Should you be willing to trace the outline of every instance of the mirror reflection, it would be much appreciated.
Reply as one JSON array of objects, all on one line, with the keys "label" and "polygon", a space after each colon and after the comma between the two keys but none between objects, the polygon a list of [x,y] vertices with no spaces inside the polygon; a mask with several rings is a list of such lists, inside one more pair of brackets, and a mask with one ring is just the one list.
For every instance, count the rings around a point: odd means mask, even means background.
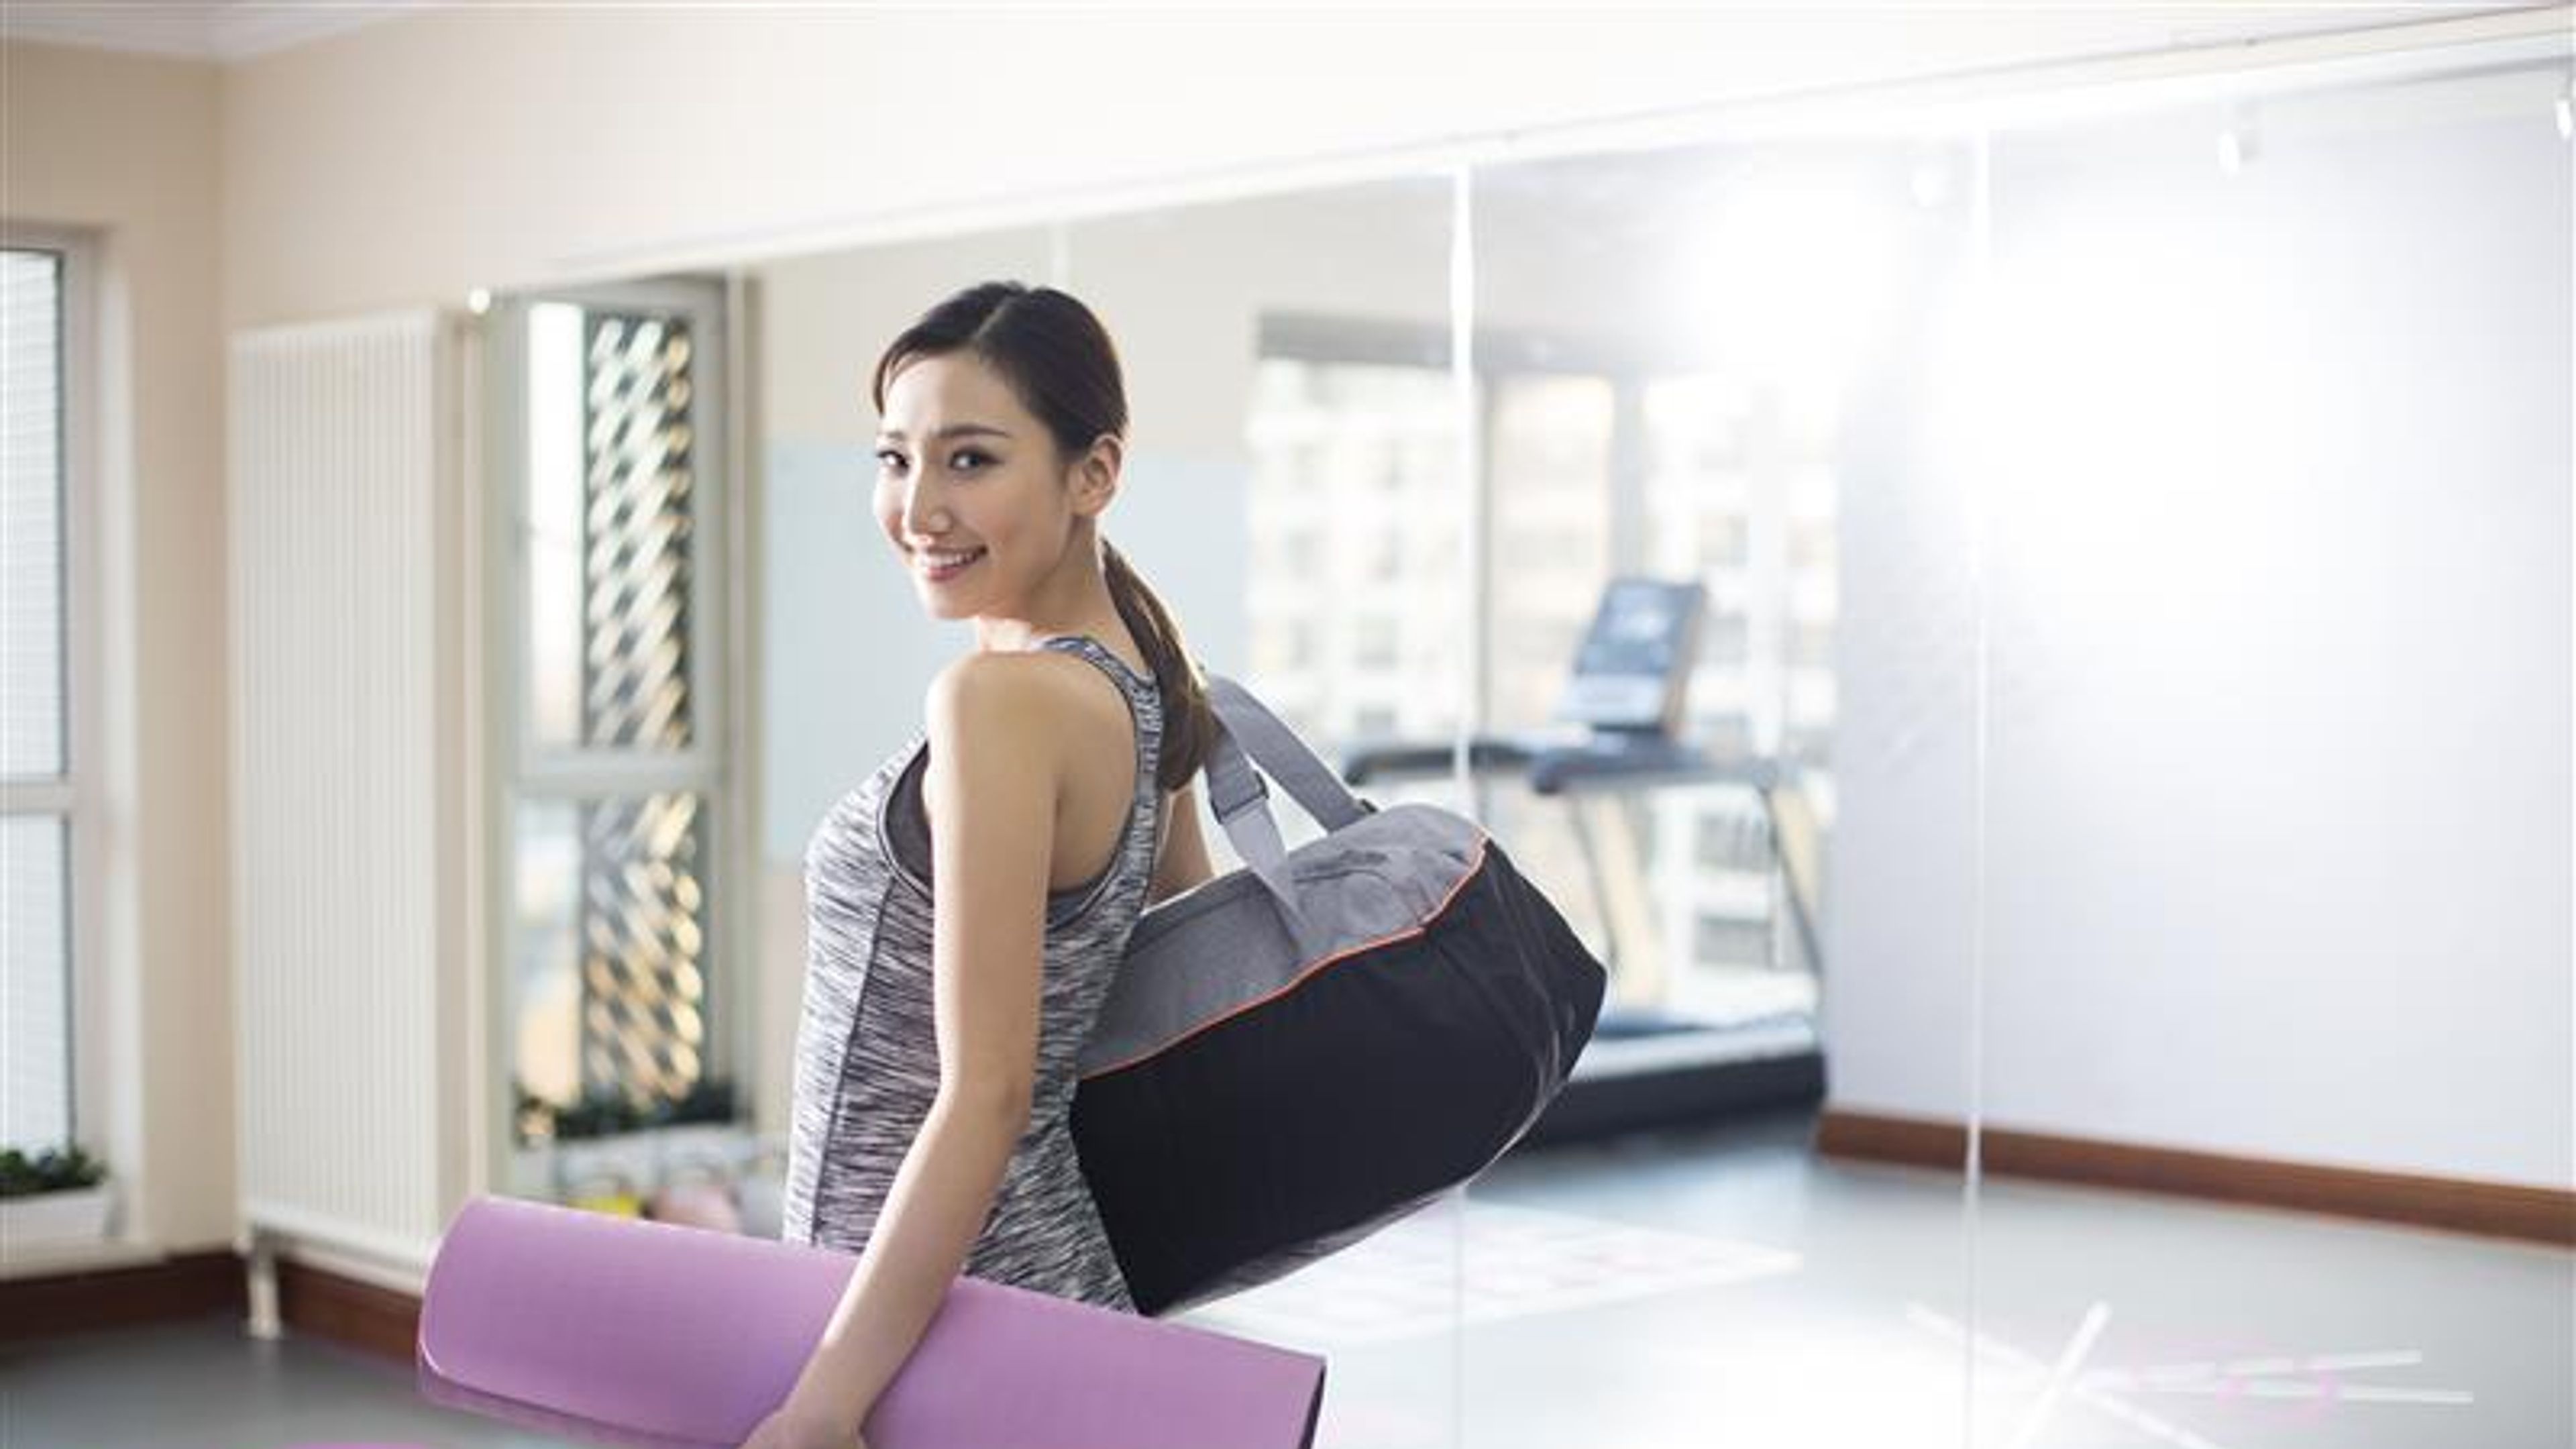
[{"label": "mirror reflection", "polygon": [[[2554,667],[2527,608],[2562,553],[2481,553],[2502,518],[2547,541],[2546,446],[2478,419],[2564,414],[2548,244],[2565,217],[2542,72],[2508,71],[2157,108],[2115,105],[1977,127],[1929,113],[1735,140],[1592,154],[798,257],[747,272],[756,325],[763,958],[791,980],[810,945],[813,826],[919,724],[923,687],[973,636],[927,616],[870,513],[868,366],[925,303],[994,276],[1046,281],[1082,299],[1112,333],[1136,411],[1107,536],[1170,607],[1203,669],[1248,685],[1362,800],[1435,804],[1478,820],[1605,971],[1590,1043],[1544,1114],[1472,1183],[1300,1270],[1174,1316],[1329,1359],[1322,1444],[1539,1443],[1590,1433],[1652,1440],[1688,1423],[1819,1445],[1901,1434],[1963,1411],[1985,1435],[2272,1433],[2236,1396],[2447,1405],[2502,1425],[2547,1408],[2529,1384],[2429,1386],[2361,1375],[2428,1364],[2436,1348],[2315,1345],[2283,1376],[2241,1368],[2298,1336],[2189,1275],[2104,1268],[2161,1261],[2139,1232],[2254,1250],[2264,1219],[2197,1219],[2219,1198],[2515,1237],[2509,1193],[2432,1216],[2373,1194],[2356,1163],[2441,1165],[2361,1135],[2211,1130],[2179,1083],[2217,1083],[2295,1114],[2289,1076],[2336,1071],[2324,1048],[2272,1069],[2208,1025],[2247,993],[2316,1001],[2297,964],[2400,859],[2373,827],[2464,829],[2469,799],[2354,792],[2317,747],[2389,680],[2381,644],[2454,617],[2477,650],[2431,649],[2498,749],[2537,745],[2553,716],[2521,706]],[[2488,489],[2435,516],[2396,462],[2435,451],[2490,464]],[[2502,931],[2545,955],[2547,888],[2515,892],[2480,873]],[[1203,797],[1190,802],[1216,874],[1247,865]],[[2439,759],[2452,733],[2382,722],[2371,738]],[[1881,1392],[1829,1393],[1816,1364],[1868,1362]],[[1316,846],[1323,826],[1274,794],[1287,848]],[[2276,867],[2292,838],[2345,842],[2289,878]],[[2407,959],[2383,922],[2339,959]],[[2429,221],[2403,221],[2435,176],[2456,193]],[[794,1002],[771,998],[756,1035],[779,1036]],[[1567,1380],[1635,1385],[1607,1398],[1558,1393]],[[2546,828],[2512,858],[2548,873]],[[752,1055],[772,1096],[792,1065]],[[2272,880],[2259,914],[2229,882]]]}]

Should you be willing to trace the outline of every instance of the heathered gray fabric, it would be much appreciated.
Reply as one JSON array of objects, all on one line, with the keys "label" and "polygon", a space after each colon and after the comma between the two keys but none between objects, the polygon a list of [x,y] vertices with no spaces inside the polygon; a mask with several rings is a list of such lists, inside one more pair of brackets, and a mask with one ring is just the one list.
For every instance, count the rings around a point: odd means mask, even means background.
[{"label": "heathered gray fabric", "polygon": [[[804,860],[808,905],[808,961],[796,1058],[782,1238],[857,1253],[867,1242],[903,1159],[936,1095],[939,1071],[933,1005],[931,851],[919,791],[927,734],[920,733],[833,808],[809,840]],[[1074,652],[1102,669],[1127,698],[1135,726],[1136,788],[1120,851],[1092,883],[1049,895],[1043,950],[1042,1012],[1032,1117],[1006,1169],[989,1218],[965,1265],[970,1276],[1135,1312],[1080,1169],[1068,1123],[1078,1055],[1118,967],[1152,879],[1163,799],[1155,778],[1163,721],[1157,685],[1088,636],[1066,636],[1040,646]]]},{"label": "heathered gray fabric", "polygon": [[1279,995],[1327,961],[1422,930],[1484,863],[1485,835],[1454,812],[1401,802],[1288,852],[1284,864],[1305,929],[1306,942],[1293,939],[1258,878],[1240,868],[1155,908],[1131,934],[1122,967],[1078,1059],[1084,1076],[1111,1071],[1158,1053],[1205,1028]]}]

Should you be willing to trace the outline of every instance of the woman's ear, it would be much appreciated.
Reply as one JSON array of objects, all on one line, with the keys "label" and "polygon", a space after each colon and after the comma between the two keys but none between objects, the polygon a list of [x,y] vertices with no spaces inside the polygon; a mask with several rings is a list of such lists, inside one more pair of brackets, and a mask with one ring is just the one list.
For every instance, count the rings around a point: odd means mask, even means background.
[{"label": "woman's ear", "polygon": [[1106,508],[1117,492],[1123,460],[1123,443],[1115,434],[1103,434],[1076,464],[1072,481],[1073,503],[1076,514],[1083,516],[1096,516]]}]

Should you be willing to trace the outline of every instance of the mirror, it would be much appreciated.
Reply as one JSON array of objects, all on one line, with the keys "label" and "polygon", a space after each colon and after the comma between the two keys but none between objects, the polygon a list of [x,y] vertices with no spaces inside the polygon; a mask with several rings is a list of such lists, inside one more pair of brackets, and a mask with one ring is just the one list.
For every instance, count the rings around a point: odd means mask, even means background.
[{"label": "mirror", "polygon": [[[1371,800],[1429,800],[1481,821],[1609,968],[1610,1000],[1575,1082],[1515,1149],[1468,1187],[1345,1253],[1185,1319],[1331,1357],[1320,1444],[1506,1446],[1733,1436],[1770,1444],[1889,1442],[1963,1420],[1970,1443],[2276,1443],[2326,1424],[2346,1441],[2499,1437],[2565,1418],[2564,1386],[2529,1365],[2566,1360],[2565,1260],[2513,1245],[2549,1228],[2531,1181],[2564,1180],[2569,1108],[2528,1088],[2565,1077],[2567,570],[2569,186],[2552,73],[2531,68],[2257,95],[2238,81],[2155,99],[2041,97],[2021,109],[1816,114],[1810,124],[796,256],[751,265],[756,603],[761,1102],[786,1102],[808,920],[803,864],[836,803],[919,726],[923,685],[969,638],[926,617],[871,520],[870,368],[883,345],[939,297],[990,277],[1055,283],[1085,300],[1118,341],[1133,416],[1123,487],[1105,530],[1176,614],[1202,663],[1248,683]],[[2466,1261],[2494,1292],[2443,1301],[2431,1275]],[[2247,1265],[2285,1263],[2325,1289],[2303,1297]],[[2483,1348],[2471,1322],[2502,1322],[2529,1354]]]}]

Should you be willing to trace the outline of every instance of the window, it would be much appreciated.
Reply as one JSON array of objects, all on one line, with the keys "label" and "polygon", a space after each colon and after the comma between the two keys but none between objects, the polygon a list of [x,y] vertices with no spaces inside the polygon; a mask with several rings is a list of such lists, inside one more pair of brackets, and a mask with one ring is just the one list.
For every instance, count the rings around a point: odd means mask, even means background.
[{"label": "window", "polygon": [[1295,728],[1327,751],[1359,738],[1444,736],[1453,727],[1457,686],[1417,662],[1455,660],[1462,575],[1455,542],[1462,515],[1448,499],[1455,486],[1454,402],[1446,373],[1433,368],[1271,356],[1260,360],[1248,437],[1256,464],[1249,507],[1255,542],[1249,579],[1250,653],[1260,665],[1263,696]]},{"label": "window", "polygon": [[0,1144],[33,1153],[70,1144],[81,1131],[80,1046],[87,1025],[78,1012],[90,870],[82,865],[94,835],[81,802],[93,763],[85,731],[88,521],[83,502],[82,355],[86,329],[85,260],[75,240],[13,227],[9,246],[0,252],[0,1022],[5,1022],[5,1080],[0,1080]]},{"label": "window", "polygon": [[1774,954],[1774,923],[1768,914],[1752,918],[1713,914],[1701,914],[1695,918],[1692,959],[1695,965],[1743,966],[1758,967],[1768,965]]},{"label": "window", "polygon": [[[1606,577],[1628,571],[1703,581],[1709,597],[1687,709],[1689,734],[1716,756],[1782,755],[1802,767],[1802,788],[1824,790],[1835,707],[1832,676],[1836,569],[1834,439],[1799,430],[1783,389],[1761,376],[1609,354],[1578,370],[1559,348],[1497,333],[1479,354],[1488,545],[1480,605],[1489,621],[1484,713],[1488,730],[1524,731],[1549,721]],[[1475,587],[1462,573],[1453,384],[1428,336],[1410,350],[1425,361],[1390,364],[1365,325],[1336,331],[1309,320],[1292,345],[1261,357],[1250,434],[1254,455],[1251,646],[1266,697],[1321,749],[1377,737],[1443,741],[1461,640],[1458,601]],[[1743,833],[1741,802],[1707,790],[1671,789],[1644,800],[1640,852],[1659,898],[1676,903],[1667,945],[1685,972],[1771,961],[1771,896],[1734,897],[1778,867],[1767,833]],[[1504,790],[1487,799],[1487,821],[1583,931],[1602,939],[1578,841],[1565,809]],[[1729,840],[1723,869],[1708,858],[1717,838]],[[1732,914],[1708,914],[1699,903],[1724,898]],[[1654,841],[1676,842],[1658,861]]]},{"label": "window", "polygon": [[725,456],[721,442],[723,297],[712,285],[665,283],[530,297],[497,310],[495,348],[514,498],[506,599],[516,655],[506,729],[515,743],[501,818],[508,874],[506,1054],[519,1144],[551,1138],[571,1108],[590,1122],[733,1116],[729,1065],[749,1050],[725,1015],[739,932],[728,895],[732,796],[725,759]]}]

